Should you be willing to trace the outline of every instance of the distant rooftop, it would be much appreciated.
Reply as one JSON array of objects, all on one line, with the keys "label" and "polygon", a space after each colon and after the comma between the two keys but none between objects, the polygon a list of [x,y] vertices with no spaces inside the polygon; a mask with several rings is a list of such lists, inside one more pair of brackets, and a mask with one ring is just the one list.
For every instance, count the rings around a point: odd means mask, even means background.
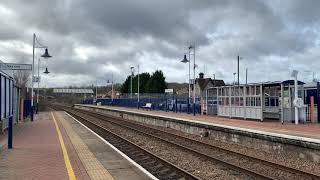
[{"label": "distant rooftop", "polygon": [[67,93],[82,94],[92,94],[94,93],[92,89],[53,89],[53,93]]}]

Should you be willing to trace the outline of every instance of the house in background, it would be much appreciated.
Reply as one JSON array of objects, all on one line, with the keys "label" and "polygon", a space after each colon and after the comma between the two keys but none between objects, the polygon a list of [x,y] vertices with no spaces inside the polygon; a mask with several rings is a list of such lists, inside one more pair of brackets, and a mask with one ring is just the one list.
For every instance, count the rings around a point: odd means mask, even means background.
[{"label": "house in background", "polygon": [[[201,113],[202,115],[205,111],[206,113],[206,95],[207,89],[214,87],[225,86],[225,84],[223,80],[207,78],[204,77],[204,73],[200,72],[202,73],[199,73],[199,77],[195,79],[195,97],[199,97],[199,101],[201,106]],[[193,89],[192,87],[191,92]],[[193,96],[193,91],[192,94]]]},{"label": "house in background", "polygon": [[112,96],[115,100],[116,99],[120,98],[119,93],[120,95],[120,92],[116,90],[113,90],[113,93],[112,90],[109,90],[106,95],[107,98],[112,98]]},{"label": "house in background", "polygon": [[189,90],[188,83],[185,87],[175,90],[175,91],[177,95],[181,95],[182,96],[183,95],[188,96],[188,88]]}]

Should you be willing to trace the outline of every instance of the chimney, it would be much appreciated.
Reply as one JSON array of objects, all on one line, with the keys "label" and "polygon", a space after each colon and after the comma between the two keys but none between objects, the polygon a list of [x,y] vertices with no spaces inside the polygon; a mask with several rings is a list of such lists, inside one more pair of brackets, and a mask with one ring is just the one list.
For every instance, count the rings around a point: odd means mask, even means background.
[{"label": "chimney", "polygon": [[199,79],[203,79],[204,77],[204,73],[200,72],[202,73],[199,73]]}]

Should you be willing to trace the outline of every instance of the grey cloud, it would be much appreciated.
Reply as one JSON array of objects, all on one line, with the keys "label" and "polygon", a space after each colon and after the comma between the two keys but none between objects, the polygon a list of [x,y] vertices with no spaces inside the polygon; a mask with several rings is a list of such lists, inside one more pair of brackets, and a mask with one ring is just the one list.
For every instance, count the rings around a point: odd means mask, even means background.
[{"label": "grey cloud", "polygon": [[[51,72],[58,77],[56,83],[53,76],[48,76],[51,85],[57,86],[72,83],[69,77],[63,81],[63,76],[68,77],[72,75],[76,78],[87,77],[77,82],[82,83],[96,79],[103,79],[113,73],[119,81],[123,80],[128,73],[128,67],[139,63],[144,64],[144,69],[151,71],[158,69],[162,69],[169,80],[176,81],[185,81],[183,77],[187,71],[180,61],[187,45],[194,42],[198,51],[196,55],[198,66],[206,65],[207,73],[211,74],[215,73],[229,82],[233,80],[232,74],[235,69],[235,61],[238,54],[244,57],[252,75],[252,81],[261,81],[265,72],[269,73],[271,78],[282,78],[286,75],[278,71],[287,71],[289,63],[294,63],[302,66],[300,61],[282,61],[282,59],[308,58],[307,63],[314,60],[318,57],[309,55],[319,37],[318,10],[318,1],[301,2],[297,0],[293,1],[269,1],[257,0],[253,1],[239,0],[213,1],[209,0],[201,1],[181,0],[173,1],[167,0],[161,1],[139,0],[130,1],[114,0],[103,1],[99,0],[90,1],[84,0],[59,0],[55,1],[35,0],[31,1],[5,0],[0,3],[14,12],[14,16],[0,20],[0,40],[11,43],[16,42],[32,45],[32,33],[36,33],[42,43],[49,46],[49,50],[53,57],[45,62]],[[15,62],[27,61],[31,62],[31,55],[10,47],[0,46],[2,55]],[[95,53],[88,53],[88,60],[81,60],[74,49],[79,48],[93,48]],[[115,67],[117,71],[107,72],[105,68],[111,65]],[[273,68],[272,64],[268,64],[273,56],[275,60],[270,62],[278,67]],[[43,52],[37,49],[37,57]],[[203,71],[199,67],[198,71]]]},{"label": "grey cloud", "polygon": [[300,28],[304,28],[304,26],[311,26],[309,25],[315,24],[319,25],[319,16],[320,14],[319,9],[320,5],[320,1],[316,0],[301,1],[297,0],[292,0],[294,1],[289,1],[288,6],[283,9],[285,9],[286,17],[290,19],[291,21],[289,22],[292,22]]}]

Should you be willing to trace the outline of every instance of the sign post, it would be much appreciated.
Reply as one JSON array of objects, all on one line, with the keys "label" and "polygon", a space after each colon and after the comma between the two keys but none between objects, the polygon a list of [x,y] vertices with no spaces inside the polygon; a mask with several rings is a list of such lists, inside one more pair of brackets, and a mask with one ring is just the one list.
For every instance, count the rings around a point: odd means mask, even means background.
[{"label": "sign post", "polygon": [[165,89],[166,101],[167,106],[166,107],[166,111],[167,113],[168,105],[167,100],[168,102],[167,98],[167,94],[172,94],[172,102],[171,100],[172,104],[171,103],[172,107],[172,110],[174,113],[175,109],[174,94],[174,90],[172,89]]},{"label": "sign post", "polygon": [[12,149],[13,145],[12,144],[13,130],[13,116],[10,116],[9,119],[8,134],[8,149]]}]

